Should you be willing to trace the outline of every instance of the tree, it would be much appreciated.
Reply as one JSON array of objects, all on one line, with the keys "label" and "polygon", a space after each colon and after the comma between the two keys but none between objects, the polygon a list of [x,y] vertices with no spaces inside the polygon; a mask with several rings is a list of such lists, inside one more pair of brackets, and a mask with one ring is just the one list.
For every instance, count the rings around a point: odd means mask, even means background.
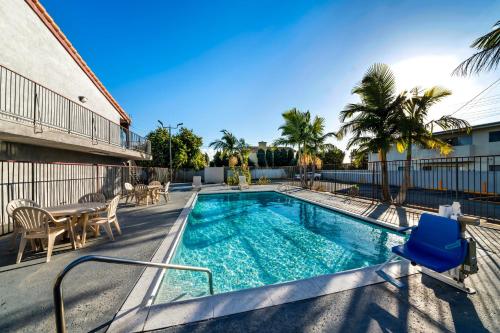
[{"label": "tree", "polygon": [[453,149],[449,144],[440,139],[433,136],[433,126],[436,125],[445,130],[460,129],[470,131],[470,126],[468,122],[464,120],[450,116],[443,116],[435,120],[429,121],[428,118],[431,107],[447,96],[451,95],[451,91],[435,85],[434,87],[424,90],[417,88],[412,89],[410,97],[406,101],[397,118],[399,132],[399,136],[396,141],[397,150],[401,153],[406,151],[406,158],[404,168],[404,175],[403,182],[396,200],[400,203],[406,202],[406,194],[408,189],[411,185],[411,170],[412,150],[413,144],[428,149],[439,149],[441,154],[446,155]]},{"label": "tree", "polygon": [[[300,178],[303,186],[308,186],[307,167],[311,165],[313,174],[317,165],[320,161],[319,154],[330,145],[324,142],[330,136],[334,135],[334,133],[324,133],[324,118],[316,116],[311,121],[311,115],[309,111],[303,112],[295,108],[281,114],[286,122],[278,128],[281,130],[281,137],[275,141],[274,145],[283,145],[297,147],[298,161]],[[312,177],[309,187],[313,187],[314,177]]]},{"label": "tree", "polygon": [[271,149],[267,149],[265,154],[266,162],[268,167],[272,167],[274,164],[274,158],[273,153]]},{"label": "tree", "polygon": [[169,167],[169,136],[168,129],[162,127],[158,127],[158,128],[151,132],[147,134],[146,138],[151,142],[151,149],[152,161],[139,161],[138,165],[146,166]]},{"label": "tree", "polygon": [[323,162],[323,164],[328,165],[342,166],[343,162],[345,156],[345,152],[333,145],[330,149],[327,149],[322,153],[321,158]]},{"label": "tree", "polygon": [[274,165],[277,166],[287,166],[288,164],[288,150],[285,148],[277,148],[274,153]]},{"label": "tree", "polygon": [[308,124],[308,136],[306,141],[304,145],[304,150],[310,160],[309,162],[311,165],[312,171],[312,175],[309,186],[312,190],[314,183],[314,176],[316,168],[321,168],[322,162],[320,157],[326,150],[330,150],[335,147],[331,144],[325,142],[329,137],[337,135],[332,132],[326,133],[324,132],[325,128],[325,119],[321,117],[316,116],[310,124]]},{"label": "tree", "polygon": [[240,143],[236,136],[224,129],[220,131],[223,134],[221,138],[210,143],[208,147],[212,147],[221,152],[221,156],[227,155],[232,156],[238,156],[238,146]]},{"label": "tree", "polygon": [[310,120],[310,112],[302,112],[296,108],[292,108],[282,114],[285,123],[278,128],[281,130],[281,137],[274,142],[274,145],[282,145],[294,147],[297,147],[297,163],[299,166],[299,172],[302,184],[305,185],[305,173],[303,174],[303,167],[300,162],[301,161],[302,149],[307,139]]},{"label": "tree", "polygon": [[352,149],[350,153],[351,166],[355,169],[367,169],[368,167],[368,152],[364,151],[365,152],[360,152],[356,149]]},{"label": "tree", "polygon": [[265,167],[266,165],[266,154],[265,150],[261,149],[258,149],[257,154],[258,165],[261,167]]},{"label": "tree", "polygon": [[[172,166],[174,169],[183,168],[191,168],[198,169],[203,168],[206,164],[204,156],[201,150],[202,143],[202,138],[194,134],[192,130],[182,127],[177,135],[173,135],[171,140],[172,148]],[[147,137],[151,143],[152,161],[141,161],[138,165],[147,166],[169,167],[170,159],[169,152],[169,136],[168,129],[163,127],[159,127],[148,134]]]},{"label": "tree", "polygon": [[500,21],[497,21],[493,27],[493,30],[486,34],[478,38],[472,43],[471,48],[477,49],[478,51],[459,65],[453,72],[454,75],[469,75],[473,73],[478,73],[483,70],[489,71],[497,68],[500,61]]},{"label": "tree", "polygon": [[214,166],[218,167],[227,166],[229,165],[227,156],[222,156],[222,153],[219,151],[217,151],[214,156],[213,161]]},{"label": "tree", "polygon": [[286,165],[288,166],[296,164],[295,162],[294,164],[294,159],[295,159],[294,155],[294,151],[293,149],[289,149],[287,155],[287,163]]},{"label": "tree", "polygon": [[395,121],[395,117],[401,109],[406,99],[405,94],[396,95],[395,79],[393,73],[387,65],[383,64],[373,64],[365,74],[360,83],[353,88],[352,93],[357,95],[360,99],[360,103],[354,103],[348,104],[340,114],[340,120],[342,124],[337,134],[340,139],[350,132],[353,136],[348,140],[347,148],[350,149],[356,146],[359,153],[368,153],[372,151],[377,151],[379,156],[382,177],[382,200],[386,202],[391,201],[389,189],[389,182],[387,162],[387,153],[394,142],[395,142],[398,129]]},{"label": "tree", "polygon": [[225,129],[221,131],[222,135],[221,139],[216,140],[210,143],[209,146],[214,148],[220,152],[220,157],[227,156],[230,165],[240,163],[244,166],[248,166],[248,159],[251,152],[249,146],[244,139],[238,139],[235,135]]}]

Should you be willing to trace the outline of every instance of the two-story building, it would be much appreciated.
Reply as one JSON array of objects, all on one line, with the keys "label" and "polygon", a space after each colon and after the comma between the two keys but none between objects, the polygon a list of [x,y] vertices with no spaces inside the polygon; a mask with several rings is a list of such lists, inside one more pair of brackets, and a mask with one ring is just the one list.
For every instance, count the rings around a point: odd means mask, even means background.
[{"label": "two-story building", "polygon": [[[472,126],[470,132],[453,130],[433,133],[435,136],[449,143],[453,149],[451,153],[445,156],[441,155],[439,150],[429,149],[424,149],[416,145],[412,146],[412,159],[422,159],[435,160],[436,165],[440,158],[458,158],[459,163],[463,160],[464,165],[473,163],[475,168],[489,169],[489,171],[500,171],[500,122],[495,122]],[[406,159],[406,152],[399,153],[396,149],[391,149],[387,156],[387,161],[399,161]],[[378,154],[373,153],[369,155],[369,162],[375,162],[379,161]],[[431,167],[430,162],[425,164],[425,167]],[[399,164],[392,163],[393,167]]]},{"label": "two-story building", "polygon": [[85,62],[38,0],[1,0],[0,8],[0,160],[36,161],[47,162],[54,161],[111,164],[121,164],[127,161],[151,159],[149,141],[129,130],[131,119]]}]

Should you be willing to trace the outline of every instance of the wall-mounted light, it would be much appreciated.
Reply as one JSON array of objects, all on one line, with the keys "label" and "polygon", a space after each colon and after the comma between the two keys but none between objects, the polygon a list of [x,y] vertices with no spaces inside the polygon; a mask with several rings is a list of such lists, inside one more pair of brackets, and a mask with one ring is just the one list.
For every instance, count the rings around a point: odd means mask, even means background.
[{"label": "wall-mounted light", "polygon": [[78,97],[80,101],[80,102],[85,103],[89,100],[84,96],[80,96]]}]

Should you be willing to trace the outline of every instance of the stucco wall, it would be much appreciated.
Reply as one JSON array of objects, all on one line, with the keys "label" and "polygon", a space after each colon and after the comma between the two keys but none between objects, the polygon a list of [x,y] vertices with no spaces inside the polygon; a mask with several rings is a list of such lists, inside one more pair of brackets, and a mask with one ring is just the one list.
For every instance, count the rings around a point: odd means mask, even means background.
[{"label": "stucco wall", "polygon": [[55,162],[78,163],[106,164],[121,165],[126,160],[110,156],[99,155],[68,150],[37,146],[26,144],[8,142],[4,141],[0,141],[0,160],[34,161],[41,162]]},{"label": "stucco wall", "polygon": [[0,64],[43,85],[72,100],[79,103],[78,96],[85,96],[89,101],[82,105],[118,124],[120,123],[120,117],[117,111],[77,64],[60,43],[28,5],[22,0],[0,0]]}]

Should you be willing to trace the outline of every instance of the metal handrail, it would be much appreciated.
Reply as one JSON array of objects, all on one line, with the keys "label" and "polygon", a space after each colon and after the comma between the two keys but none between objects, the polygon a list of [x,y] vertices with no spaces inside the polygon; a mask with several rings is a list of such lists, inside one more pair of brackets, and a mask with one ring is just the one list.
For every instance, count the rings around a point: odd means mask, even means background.
[{"label": "metal handrail", "polygon": [[57,332],[61,333],[66,332],[66,325],[64,315],[64,308],[62,290],[62,282],[66,274],[74,268],[82,263],[91,261],[120,264],[124,264],[141,266],[154,267],[166,269],[173,269],[193,271],[198,271],[207,273],[209,281],[209,286],[210,294],[214,295],[213,286],[213,279],[211,270],[207,268],[201,267],[187,266],[161,263],[149,262],[105,256],[89,255],[88,256],[84,256],[77,259],[68,264],[58,275],[54,284],[53,291],[55,311],[56,327]]}]

